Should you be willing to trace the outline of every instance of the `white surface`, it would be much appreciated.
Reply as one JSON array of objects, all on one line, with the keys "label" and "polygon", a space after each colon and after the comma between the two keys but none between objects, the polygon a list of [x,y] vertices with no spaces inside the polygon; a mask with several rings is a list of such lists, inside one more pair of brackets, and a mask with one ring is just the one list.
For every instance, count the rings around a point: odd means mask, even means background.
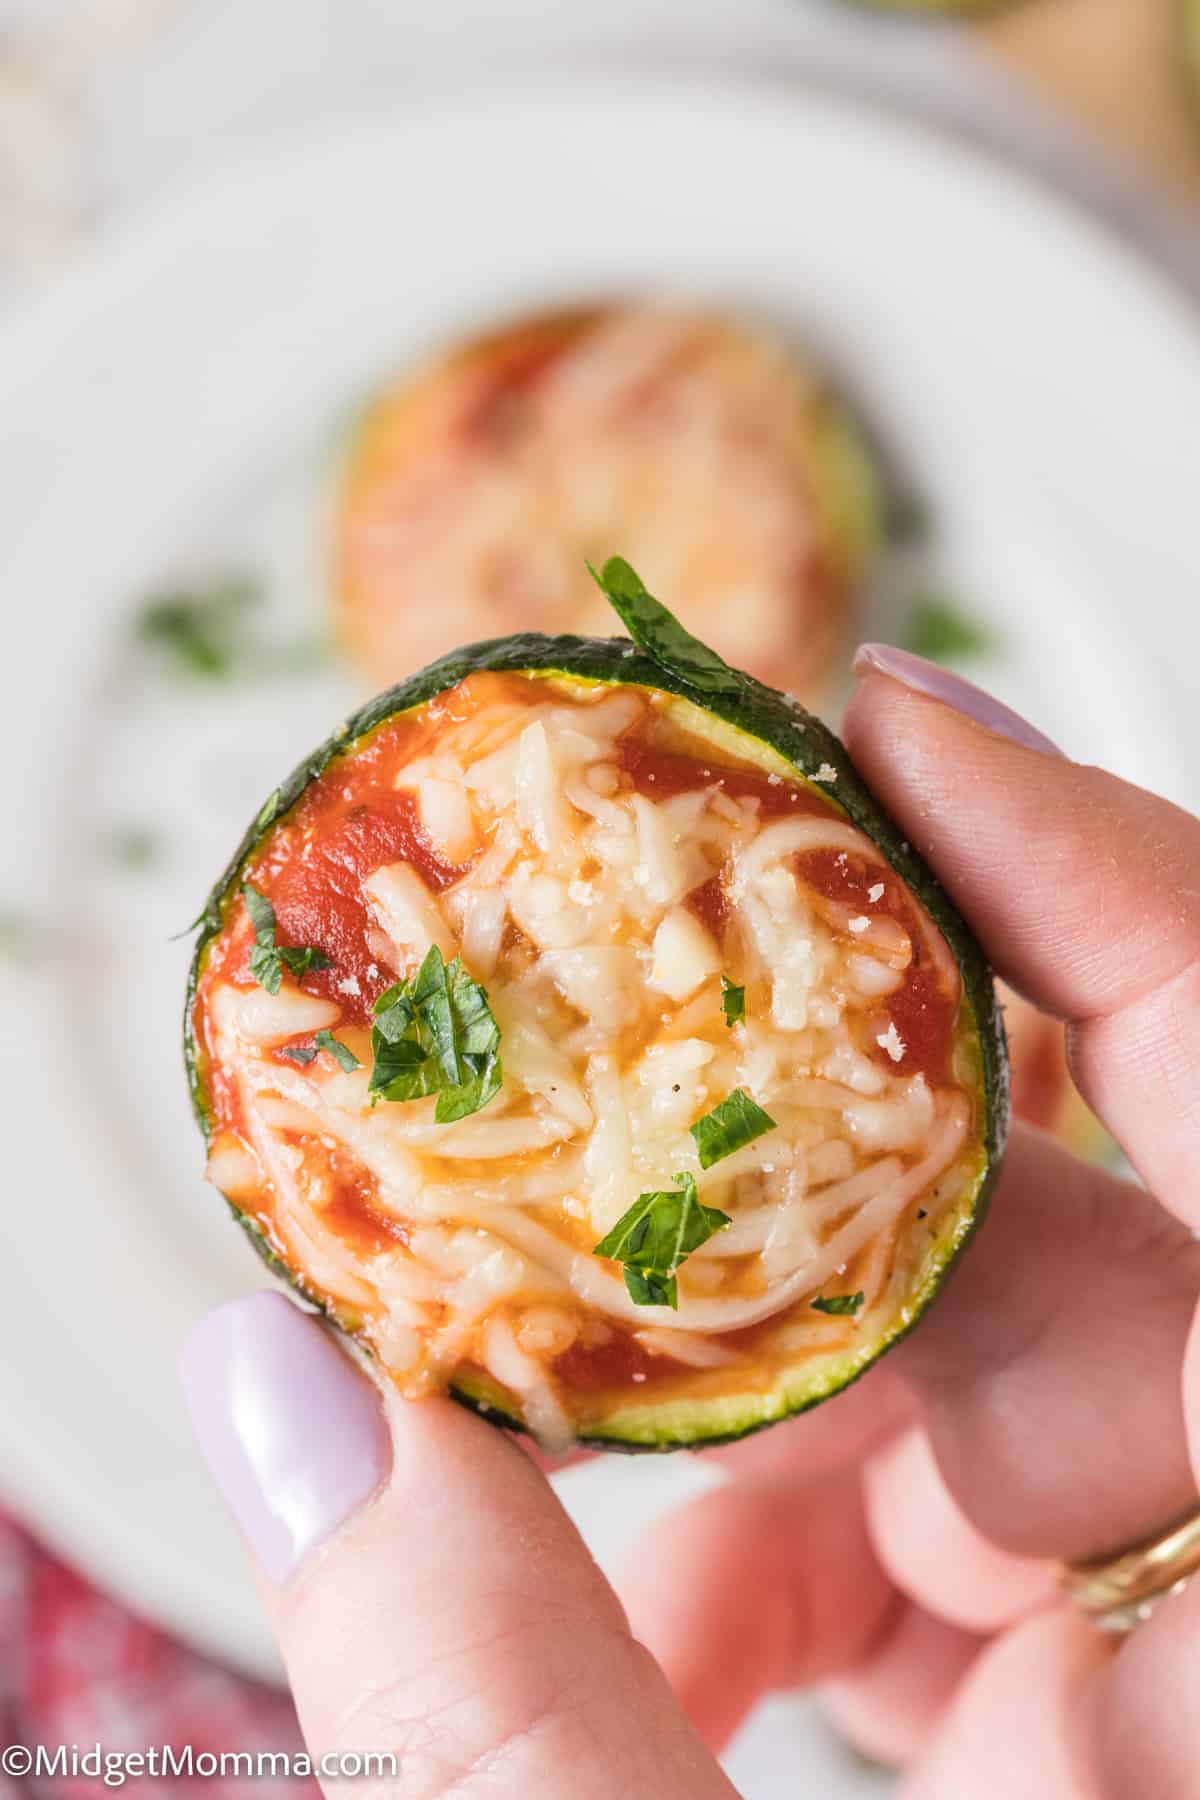
[{"label": "white surface", "polygon": [[[938,508],[940,566],[1002,629],[1008,652],[988,678],[1067,746],[1194,803],[1200,793],[1200,733],[1188,682],[1197,649],[1194,420],[1200,416],[1200,351],[1175,294],[1085,221],[1017,178],[844,102],[688,80],[616,82],[503,83],[282,140],[117,231],[101,255],[10,323],[0,350],[0,488],[6,498],[0,577],[11,627],[0,683],[8,733],[10,841],[23,847],[7,896],[46,925],[44,964],[4,973],[0,996],[11,1175],[2,1233],[9,1349],[0,1378],[0,1447],[5,1487],[49,1540],[146,1614],[252,1668],[271,1666],[266,1637],[236,1546],[186,1436],[172,1368],[180,1336],[205,1307],[258,1274],[198,1176],[200,1157],[178,1067],[177,1010],[188,953],[165,935],[186,921],[258,800],[345,705],[345,689],[313,680],[195,695],[144,685],[116,653],[129,603],[188,557],[262,563],[299,607],[317,602],[309,504],[349,401],[385,369],[444,333],[520,303],[645,283],[733,302],[801,327],[846,374]],[[613,1552],[632,1516],[700,1476],[695,1462],[606,1463],[576,1479],[579,1512]],[[96,830],[126,818],[163,820],[172,858],[152,882],[122,878],[96,864]],[[763,1750],[741,1779],[761,1799],[796,1791],[795,1774]]]}]

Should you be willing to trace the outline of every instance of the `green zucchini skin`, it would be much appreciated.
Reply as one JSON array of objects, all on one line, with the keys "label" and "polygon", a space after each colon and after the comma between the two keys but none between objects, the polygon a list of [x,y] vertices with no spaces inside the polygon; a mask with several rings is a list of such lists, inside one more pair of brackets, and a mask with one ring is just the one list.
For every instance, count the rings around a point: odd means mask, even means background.
[{"label": "green zucchini skin", "polygon": [[[337,758],[352,755],[360,740],[392,717],[420,707],[476,672],[556,674],[588,681],[656,689],[692,703],[782,755],[801,776],[813,780],[825,764],[838,772],[832,796],[848,818],[874,842],[896,873],[915,892],[942,933],[956,961],[976,1023],[983,1099],[985,1167],[967,1215],[887,1342],[864,1357],[848,1358],[845,1373],[823,1390],[742,1427],[681,1436],[666,1425],[653,1442],[587,1434],[579,1441],[591,1448],[643,1453],[730,1443],[813,1406],[850,1385],[917,1323],[984,1217],[999,1170],[1009,1122],[1009,1068],[1003,1022],[989,967],[975,938],[933,874],[866,788],[841,741],[793,698],[742,674],[704,693],[624,638],[603,639],[522,634],[469,645],[445,656],[369,701],[292,771],[253,820],[204,905],[188,980],[184,1019],[184,1057],[194,1113],[207,1142],[211,1129],[203,1055],[194,1035],[194,1005],[207,951],[238,895],[245,868],[271,830]],[[357,1323],[352,1315],[333,1306],[275,1255],[257,1221],[230,1206],[273,1274],[282,1275],[300,1296],[353,1337]],[[452,1397],[495,1423],[524,1432],[525,1425],[488,1398],[454,1388]]]}]

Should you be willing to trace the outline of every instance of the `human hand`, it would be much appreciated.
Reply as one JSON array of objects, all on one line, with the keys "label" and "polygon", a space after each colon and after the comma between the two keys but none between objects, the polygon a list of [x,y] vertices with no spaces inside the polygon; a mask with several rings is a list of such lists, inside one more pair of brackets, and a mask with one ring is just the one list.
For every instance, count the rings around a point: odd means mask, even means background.
[{"label": "human hand", "polygon": [[[1200,1136],[1200,1074],[1187,1054],[1187,1021],[1200,1011],[1200,826],[1166,804],[996,733],[877,672],[863,679],[846,731],[864,774],[965,908],[1001,971],[1039,1003],[1070,1016],[1077,1078],[1174,1217],[1133,1186],[1081,1167],[1034,1133],[1017,1137],[987,1231],[918,1333],[836,1405],[718,1456],[735,1478],[654,1533],[620,1583],[632,1629],[534,1463],[512,1442],[445,1400],[415,1406],[380,1398],[323,1331],[276,1295],[232,1303],[201,1326],[184,1363],[202,1442],[255,1552],[313,1757],[340,1749],[395,1751],[401,1772],[383,1791],[414,1795],[730,1796],[712,1753],[764,1690],[837,1678],[831,1704],[856,1737],[889,1754],[920,1756],[911,1778],[913,1799],[1191,1793],[1200,1751],[1186,1701],[1200,1583],[1160,1611],[1114,1662],[1107,1643],[1054,1599],[1049,1557],[1080,1558],[1161,1526],[1196,1500],[1179,1384],[1200,1266],[1188,1226],[1200,1221],[1185,1179]],[[855,1459],[902,1426],[859,1475]],[[1200,1421],[1195,1353],[1188,1374]]]},{"label": "human hand", "polygon": [[[1200,1633],[1200,1581],[1160,1609],[1120,1650],[1059,1599],[1054,1559],[1083,1560],[1157,1532],[1195,1504],[1200,1443],[1200,1338],[1192,1323],[1200,1280],[1195,1179],[1200,1147],[1200,824],[1166,803],[1054,755],[1035,733],[941,672],[888,652],[866,660],[844,733],[863,774],[968,915],[1000,973],[1042,1007],[1067,1019],[1075,1079],[1162,1203],[1128,1183],[1080,1165],[1039,1133],[1017,1131],[989,1222],[939,1304],[878,1372],[902,1384],[919,1421],[868,1458],[863,1479],[871,1544],[897,1590],[897,1609],[860,1667],[825,1690],[832,1714],[862,1747],[911,1766],[905,1800],[1017,1800],[1193,1796],[1200,1791],[1200,1735],[1193,1699]],[[621,1584],[635,1630],[654,1651],[712,1741],[725,1729],[723,1654],[704,1629],[742,1580],[749,1525],[738,1482],[697,1503],[633,1557]],[[805,1482],[803,1440],[771,1433],[797,1484]],[[836,1428],[841,1403],[817,1417]]]}]

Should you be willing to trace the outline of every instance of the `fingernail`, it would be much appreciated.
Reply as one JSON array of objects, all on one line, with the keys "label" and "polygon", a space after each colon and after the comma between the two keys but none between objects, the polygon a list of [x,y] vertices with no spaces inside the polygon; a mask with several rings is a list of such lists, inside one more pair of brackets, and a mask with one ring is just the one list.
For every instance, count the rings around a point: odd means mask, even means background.
[{"label": "fingernail", "polygon": [[372,1495],[389,1469],[389,1440],[379,1399],[370,1383],[315,1320],[277,1293],[264,1292],[225,1304],[202,1320],[184,1345],[180,1369],[196,1435],[212,1473],[245,1537],[272,1581],[285,1583],[304,1559]]},{"label": "fingernail", "polygon": [[854,661],[854,672],[860,675],[871,672],[881,673],[911,689],[941,702],[990,730],[1027,748],[1057,756],[1063,755],[1051,740],[1011,709],[973,684],[939,665],[900,649],[884,644],[868,643],[860,646]]}]

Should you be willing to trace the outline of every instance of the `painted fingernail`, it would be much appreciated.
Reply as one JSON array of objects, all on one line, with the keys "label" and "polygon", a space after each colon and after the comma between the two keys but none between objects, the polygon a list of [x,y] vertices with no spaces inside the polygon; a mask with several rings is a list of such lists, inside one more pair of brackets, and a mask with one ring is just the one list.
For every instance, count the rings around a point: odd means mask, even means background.
[{"label": "painted fingernail", "polygon": [[982,726],[1027,748],[1058,756],[1063,754],[1052,741],[1011,709],[981,689],[941,666],[903,650],[877,642],[861,645],[854,660],[855,674],[881,673],[915,691],[933,698],[963,714]]},{"label": "painted fingernail", "polygon": [[284,1583],[306,1557],[371,1496],[389,1470],[390,1447],[380,1401],[370,1383],[315,1320],[277,1293],[260,1293],[225,1304],[202,1320],[184,1345],[180,1369],[196,1435],[212,1473],[245,1537],[272,1581]]}]

